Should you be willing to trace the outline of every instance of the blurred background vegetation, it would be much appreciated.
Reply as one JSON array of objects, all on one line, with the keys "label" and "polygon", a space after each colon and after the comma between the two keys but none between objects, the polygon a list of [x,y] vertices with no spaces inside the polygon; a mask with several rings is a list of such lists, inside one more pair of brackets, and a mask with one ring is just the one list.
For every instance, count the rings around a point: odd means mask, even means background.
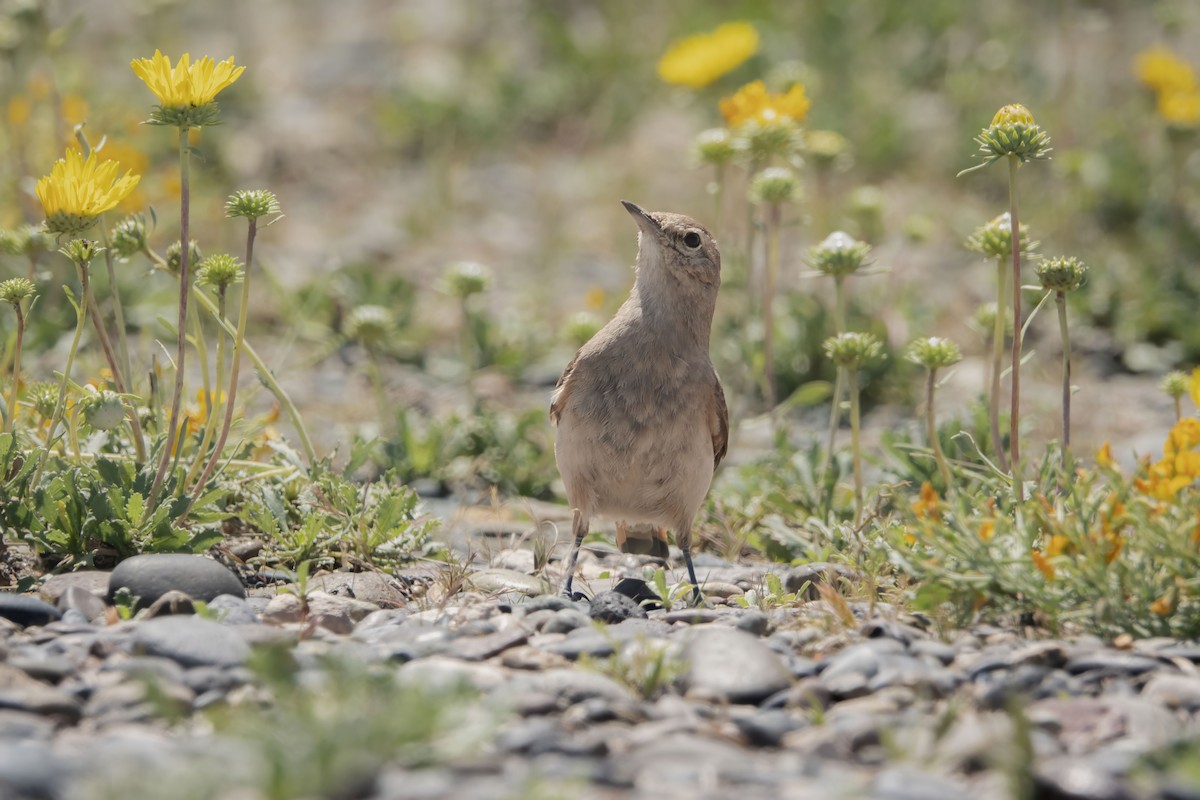
[{"label": "blurred background vegetation", "polygon": [[[260,237],[259,252],[275,291],[255,297],[256,337],[329,448],[365,424],[401,446],[416,410],[431,414],[481,399],[523,407],[537,407],[575,345],[580,311],[602,320],[624,299],[636,240],[618,197],[711,220],[710,173],[695,168],[689,152],[697,132],[721,124],[717,101],[750,80],[802,81],[813,104],[804,125],[842,133],[850,149],[824,181],[806,167],[807,196],[785,220],[778,367],[783,392],[833,374],[819,356],[832,288],[802,276],[804,253],[836,227],[872,243],[876,262],[888,272],[856,285],[851,323],[882,333],[894,354],[914,335],[948,334],[979,358],[984,342],[967,324],[977,304],[991,298],[991,265],[961,246],[969,232],[1007,207],[1007,182],[990,171],[954,178],[973,162],[974,137],[1003,103],[1022,101],[1053,138],[1053,161],[1022,171],[1022,219],[1047,254],[1074,254],[1092,266],[1088,287],[1076,297],[1077,346],[1096,375],[1161,372],[1200,359],[1200,151],[1195,128],[1167,126],[1133,70],[1137,53],[1162,44],[1200,67],[1200,5],[1188,0],[965,3],[949,0],[804,2],[575,2],[432,0],[381,2],[124,0],[107,3],[7,0],[0,7],[0,102],[4,110],[0,187],[0,228],[40,221],[32,184],[59,156],[80,121],[94,144],[107,137],[104,154],[145,176],[126,210],[173,209],[179,192],[171,138],[144,126],[149,100],[128,63],[155,51],[233,56],[248,72],[221,100],[224,124],[199,134],[193,226],[203,252],[239,252],[239,228],[221,220],[221,200],[235,188],[267,187],[277,193],[287,218]],[[668,85],[655,75],[657,61],[672,41],[731,20],[749,21],[762,37],[755,57],[699,91]],[[390,309],[396,332],[379,356],[387,397],[409,415],[397,422],[378,416],[360,367],[369,357],[348,340],[344,321],[366,302]],[[733,274],[720,311],[713,351],[726,381],[747,392],[744,317],[736,313],[737,276]],[[60,347],[73,318],[52,287],[69,279],[66,260],[46,256],[38,264],[46,279],[33,349]],[[140,313],[129,322],[148,336],[174,294],[167,279],[132,263],[120,278]],[[477,262],[490,270],[488,290],[469,302],[446,290],[443,272],[460,262]],[[917,371],[893,357],[887,380],[872,381],[867,400],[912,402]],[[720,233],[727,252],[745,237],[731,214]],[[26,258],[2,255],[0,278],[26,273]],[[174,213],[162,212],[156,237],[164,246],[174,239]],[[470,397],[450,389],[466,351]],[[752,399],[734,405],[735,414],[757,410]],[[1057,364],[1045,358],[1045,375],[1052,384]],[[737,175],[727,192],[745,196]],[[1055,347],[1048,314],[1046,348]]]}]

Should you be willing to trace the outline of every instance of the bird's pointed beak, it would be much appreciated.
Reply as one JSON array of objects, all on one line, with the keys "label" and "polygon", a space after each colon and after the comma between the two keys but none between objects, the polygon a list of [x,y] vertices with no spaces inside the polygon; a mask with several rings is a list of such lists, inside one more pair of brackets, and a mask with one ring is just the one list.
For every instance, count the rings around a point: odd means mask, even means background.
[{"label": "bird's pointed beak", "polygon": [[642,230],[655,235],[661,233],[661,227],[649,214],[636,204],[626,200],[621,200],[622,204],[638,224],[639,228]]}]

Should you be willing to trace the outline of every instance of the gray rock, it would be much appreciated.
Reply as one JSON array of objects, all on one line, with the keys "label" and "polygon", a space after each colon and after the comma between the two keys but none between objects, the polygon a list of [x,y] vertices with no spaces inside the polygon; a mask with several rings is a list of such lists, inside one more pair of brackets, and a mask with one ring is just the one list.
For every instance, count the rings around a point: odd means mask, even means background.
[{"label": "gray rock", "polygon": [[228,594],[222,594],[207,603],[207,608],[217,621],[229,625],[246,625],[261,624],[258,614],[246,599]]},{"label": "gray rock", "polygon": [[862,580],[859,573],[845,565],[822,562],[815,562],[790,569],[783,578],[784,590],[789,593],[803,592],[803,599],[808,600],[820,599],[816,586],[822,584],[831,585],[839,589],[849,584],[854,584]]},{"label": "gray rock", "polygon": [[0,747],[0,796],[9,797],[19,800],[48,800],[65,796],[65,787],[78,767],[69,760],[56,755],[51,744],[39,741],[12,742],[10,746]]},{"label": "gray rock", "polygon": [[56,605],[62,612],[78,611],[84,619],[90,621],[100,618],[106,611],[108,607],[101,596],[81,586],[71,585],[66,587],[58,599]]},{"label": "gray rock", "polygon": [[1200,709],[1200,677],[1193,675],[1185,675],[1166,673],[1159,673],[1152,676],[1145,686],[1142,692],[1143,697],[1161,704],[1170,709],[1187,711],[1193,713]]},{"label": "gray rock", "polygon": [[1125,651],[1110,649],[1101,649],[1073,657],[1065,664],[1065,668],[1071,675],[1094,671],[1101,671],[1131,675],[1137,675],[1157,669],[1164,665],[1158,659]]},{"label": "gray rock", "polygon": [[513,570],[496,568],[498,569],[486,569],[470,574],[466,580],[466,584],[470,589],[486,594],[497,594],[511,592],[534,597],[547,594],[552,591],[551,585],[544,579]]},{"label": "gray rock", "polygon": [[222,593],[244,598],[246,592],[237,576],[221,564],[204,556],[181,554],[146,554],[132,557],[118,564],[110,576],[107,600],[111,603],[117,590],[124,587],[136,598],[138,608],[148,607],[169,591],[178,590],[195,600],[210,601]]},{"label": "gray rock", "polygon": [[319,574],[310,578],[309,588],[326,592],[331,595],[346,597],[373,604],[384,609],[403,607],[409,601],[409,593],[401,582],[384,573],[369,571],[367,572],[336,572]]},{"label": "gray rock", "polygon": [[880,772],[871,788],[869,796],[872,800],[959,800],[969,795],[964,784],[924,772],[908,766],[887,767]]},{"label": "gray rock", "polygon": [[764,614],[754,609],[746,609],[744,612],[738,615],[734,624],[737,629],[742,630],[757,637],[762,637],[767,635],[770,630],[771,626],[769,618]]},{"label": "gray rock", "polygon": [[904,646],[898,642],[890,639],[878,639],[845,648],[829,659],[827,665],[820,673],[821,684],[836,697],[845,698],[858,697],[869,693],[870,680],[879,672],[883,656],[904,653]]},{"label": "gray rock", "polygon": [[0,742],[6,743],[0,750],[6,749],[10,743],[34,740],[47,741],[53,737],[55,729],[54,721],[44,716],[30,712],[7,709],[0,709]]},{"label": "gray rock", "polygon": [[56,607],[36,597],[10,592],[0,592],[0,617],[7,619],[21,626],[28,626],[33,625],[42,626],[61,618],[62,614]]},{"label": "gray rock", "polygon": [[805,718],[793,711],[774,709],[756,710],[754,713],[737,717],[733,720],[739,731],[751,745],[758,747],[779,747],[785,735],[810,724]]},{"label": "gray rock", "polygon": [[647,614],[646,610],[625,595],[617,592],[610,591],[599,593],[592,599],[589,614],[590,618],[609,623],[617,623],[630,618],[646,618]]},{"label": "gray rock", "polygon": [[511,683],[510,690],[519,694],[533,690],[555,696],[562,704],[571,705],[595,698],[600,698],[613,702],[633,702],[635,698],[628,688],[603,674],[575,668],[549,669],[541,673],[524,676]]},{"label": "gray rock", "polygon": [[682,658],[689,665],[680,680],[681,687],[689,694],[718,698],[735,703],[756,703],[790,686],[793,678],[780,657],[759,639],[742,631],[725,627],[703,626],[686,631]]},{"label": "gray rock", "polygon": [[615,640],[607,631],[603,632],[591,627],[574,629],[561,639],[554,637],[553,641],[542,643],[535,639],[531,640],[535,645],[548,652],[573,660],[583,656],[601,658],[611,655],[615,649]]},{"label": "gray rock", "polygon": [[236,631],[213,621],[196,617],[168,616],[145,621],[135,626],[133,641],[135,650],[142,653],[170,658],[185,667],[206,666],[230,667],[244,664],[250,655],[250,648]]},{"label": "gray rock", "polygon": [[510,626],[506,629],[478,636],[461,636],[451,642],[444,652],[445,656],[470,661],[482,661],[500,654],[508,649],[525,643],[529,637],[529,631],[520,624]]},{"label": "gray rock", "polygon": [[956,650],[950,645],[932,639],[922,639],[910,643],[909,650],[913,655],[928,660],[934,660],[945,666],[949,665],[955,660]]},{"label": "gray rock", "polygon": [[0,664],[0,708],[37,714],[59,719],[71,724],[77,722],[82,715],[82,707],[77,699],[61,689],[52,687],[30,677],[20,670],[7,664]]},{"label": "gray rock", "polygon": [[49,602],[57,604],[63,593],[70,587],[75,587],[93,594],[102,599],[107,596],[110,578],[110,573],[96,570],[83,570],[57,574],[47,577],[37,590],[39,595]]},{"label": "gray rock", "polygon": [[551,617],[541,626],[541,633],[568,633],[576,629],[590,627],[593,621],[586,613],[570,607],[551,612]]},{"label": "gray rock", "polygon": [[1039,763],[1034,769],[1036,796],[1052,797],[1056,800],[1132,800],[1136,797],[1121,779],[1085,759],[1071,758],[1059,758]]}]

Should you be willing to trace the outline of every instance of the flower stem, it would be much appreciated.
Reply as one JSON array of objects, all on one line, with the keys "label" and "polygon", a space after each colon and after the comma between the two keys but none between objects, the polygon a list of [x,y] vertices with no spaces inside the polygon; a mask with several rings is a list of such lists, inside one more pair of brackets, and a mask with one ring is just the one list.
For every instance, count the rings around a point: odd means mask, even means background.
[{"label": "flower stem", "polygon": [[777,403],[777,392],[774,362],[774,302],[779,265],[779,247],[782,207],[780,203],[771,203],[768,210],[767,219],[765,267],[762,295],[763,354],[764,364],[764,388],[768,409],[773,410]]},{"label": "flower stem", "polygon": [[[206,409],[205,430],[197,453],[197,457],[184,480],[185,492],[208,456],[210,445],[216,432],[218,414],[221,406],[220,394],[225,383],[225,365],[226,337],[223,331],[218,331],[215,380],[212,389],[205,387]],[[226,286],[222,285],[218,289],[218,314],[221,319],[225,319],[226,297]]]},{"label": "flower stem", "polygon": [[944,490],[947,495],[952,491],[952,474],[941,446],[937,432],[936,423],[935,405],[936,369],[931,369],[927,372],[926,395],[926,414],[927,438],[942,477],[944,485]]},{"label": "flower stem", "polygon": [[178,317],[177,330],[176,375],[167,431],[167,437],[150,493],[148,507],[152,509],[156,506],[171,461],[178,434],[177,430],[184,384],[184,371],[187,343],[186,338],[188,300],[191,284],[189,271],[190,249],[189,228],[190,194],[189,145],[188,141],[189,129],[185,124],[179,127],[180,180],[180,255]]},{"label": "flower stem", "polygon": [[24,313],[19,303],[14,303],[17,325],[15,347],[12,366],[12,382],[7,409],[7,414],[3,428],[4,432],[12,432],[14,428],[15,417],[17,412],[18,390],[20,379],[20,373],[22,346],[25,327],[25,318]]},{"label": "flower stem", "polygon": [[144,436],[133,399],[128,396],[128,389],[114,354],[112,344],[102,320],[94,294],[89,287],[84,300],[89,309],[91,319],[107,363],[112,373],[114,386],[122,396],[122,401],[130,427],[131,436],[139,463],[146,460]]},{"label": "flower stem", "polygon": [[118,353],[120,357],[120,362],[128,391],[135,392],[135,386],[128,347],[125,322],[121,300],[115,272],[114,258],[110,244],[110,236],[106,215],[101,215],[100,220],[103,247],[110,292],[113,304],[114,320],[117,333]]},{"label": "flower stem", "polygon": [[[841,366],[837,366],[831,403],[830,418],[826,451],[823,456],[820,473],[822,487],[825,481],[825,475],[835,447],[841,409],[840,405],[845,385],[845,371]],[[835,285],[834,328],[833,335],[836,336],[845,330],[846,320],[844,276],[838,275],[834,277]]]},{"label": "flower stem", "polygon": [[992,364],[991,387],[989,402],[989,417],[997,464],[1001,470],[1007,472],[1009,469],[1007,457],[1000,431],[1000,392],[1004,343],[1006,326],[1007,299],[1006,295],[1007,281],[1007,267],[1002,258],[997,258],[997,304],[992,336]]},{"label": "flower stem", "polygon": [[850,402],[851,437],[855,493],[855,527],[861,524],[863,513],[863,480],[860,449],[860,412],[858,392],[858,367],[851,367],[846,369]]},{"label": "flower stem", "polygon": [[1009,168],[1010,219],[1012,265],[1013,333],[1011,369],[1010,448],[1014,498],[1019,502],[1023,500],[1023,488],[1019,442],[1020,404],[1020,364],[1022,345],[1021,314],[1021,264],[1017,188],[1017,169],[1020,161],[1011,154],[1008,158]]},{"label": "flower stem", "polygon": [[[245,263],[238,323],[230,369],[229,387],[221,429],[212,452],[193,490],[190,504],[194,504],[204,490],[207,482],[222,455],[232,423],[240,371],[241,356],[245,348],[245,335],[247,323],[253,258],[253,249],[257,228],[257,218],[249,218],[248,223]],[[218,308],[217,313],[218,319],[225,319]]]},{"label": "flower stem", "polygon": [[1070,344],[1065,291],[1056,291],[1056,301],[1063,352],[1062,412],[1063,432],[1062,459],[1062,466],[1066,468],[1070,444],[1070,401],[1071,397],[1070,386],[1071,369],[1070,360]]},{"label": "flower stem", "polygon": [[87,326],[88,306],[84,298],[88,291],[89,278],[88,267],[75,263],[83,294],[76,306],[77,322],[71,346],[68,353],[56,402],[45,438],[45,444],[39,457],[38,464],[27,486],[31,489],[36,487],[53,446],[56,430],[63,417],[67,390],[70,380],[70,375],[83,330]]}]

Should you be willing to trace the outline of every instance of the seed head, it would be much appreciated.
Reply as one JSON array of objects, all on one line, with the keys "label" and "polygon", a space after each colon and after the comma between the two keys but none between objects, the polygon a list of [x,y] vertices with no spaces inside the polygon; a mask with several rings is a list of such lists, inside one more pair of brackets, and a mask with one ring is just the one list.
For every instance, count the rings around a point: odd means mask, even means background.
[{"label": "seed head", "polygon": [[466,299],[476,294],[484,293],[489,289],[491,282],[491,271],[485,266],[477,262],[464,261],[453,263],[447,267],[442,279],[441,284],[444,291],[460,299]]},{"label": "seed head", "polygon": [[208,257],[200,262],[197,277],[198,283],[220,289],[242,280],[243,276],[242,265],[239,259],[227,254],[218,254]]},{"label": "seed head", "polygon": [[123,218],[114,228],[109,241],[115,255],[120,258],[126,259],[143,250],[147,243],[147,235],[145,219],[140,213]]},{"label": "seed head", "polygon": [[768,167],[753,177],[749,190],[749,199],[756,204],[779,204],[798,200],[800,193],[800,186],[794,172],[789,167]]},{"label": "seed head", "polygon": [[105,389],[97,391],[90,392],[81,400],[81,404],[85,420],[93,428],[97,430],[111,430],[120,426],[124,417],[124,409],[120,396],[109,390]]},{"label": "seed head", "polygon": [[858,271],[866,261],[871,249],[870,245],[855,239],[843,231],[835,231],[827,236],[821,243],[810,250],[809,263],[817,270],[832,277],[845,277]]},{"label": "seed head", "polygon": [[1164,376],[1159,385],[1160,389],[1173,400],[1178,400],[1188,393],[1190,380],[1188,374],[1182,371],[1175,370],[1168,373]]},{"label": "seed head", "polygon": [[392,314],[388,309],[378,305],[361,305],[352,310],[346,321],[346,334],[351,339],[357,341],[369,350],[376,350],[387,342],[393,335],[395,328],[395,322]]},{"label": "seed head", "polygon": [[23,301],[35,295],[36,288],[33,282],[26,278],[18,277],[0,281],[0,302],[5,302],[17,306]]},{"label": "seed head", "polygon": [[86,269],[91,263],[104,249],[96,241],[85,239],[73,239],[60,249],[60,252],[81,268]]},{"label": "seed head", "polygon": [[[979,227],[966,239],[965,244],[967,249],[990,257],[1007,258],[1011,255],[1011,218],[1009,213],[1005,212]],[[1036,249],[1039,243],[1029,241],[1028,225],[1019,224],[1019,237],[1022,254],[1027,254]]]},{"label": "seed head", "polygon": [[276,197],[271,191],[258,189],[260,190],[239,190],[229,197],[226,203],[226,216],[253,219],[281,213],[280,206]]},{"label": "seed head", "polygon": [[914,340],[910,345],[906,354],[907,359],[922,366],[929,370],[934,371],[958,363],[962,358],[961,350],[956,343],[948,339],[936,336]]},{"label": "seed head", "polygon": [[1042,260],[1036,268],[1036,273],[1040,280],[1043,288],[1048,291],[1065,292],[1072,291],[1079,288],[1083,284],[1088,268],[1084,263],[1073,257],[1060,256]]},{"label": "seed head", "polygon": [[713,128],[701,132],[693,142],[693,153],[695,161],[699,164],[721,166],[730,162],[737,153],[732,136],[726,128]]},{"label": "seed head", "polygon": [[884,354],[882,342],[872,334],[860,332],[844,332],[826,340],[822,346],[826,354],[837,366],[854,369],[861,367],[882,358]]},{"label": "seed head", "polygon": [[[182,248],[180,242],[176,241],[167,248],[166,255],[166,262],[168,271],[174,275],[179,275],[181,264],[181,256]],[[202,260],[202,254],[195,240],[189,240],[189,264],[194,265],[199,264]]]}]

